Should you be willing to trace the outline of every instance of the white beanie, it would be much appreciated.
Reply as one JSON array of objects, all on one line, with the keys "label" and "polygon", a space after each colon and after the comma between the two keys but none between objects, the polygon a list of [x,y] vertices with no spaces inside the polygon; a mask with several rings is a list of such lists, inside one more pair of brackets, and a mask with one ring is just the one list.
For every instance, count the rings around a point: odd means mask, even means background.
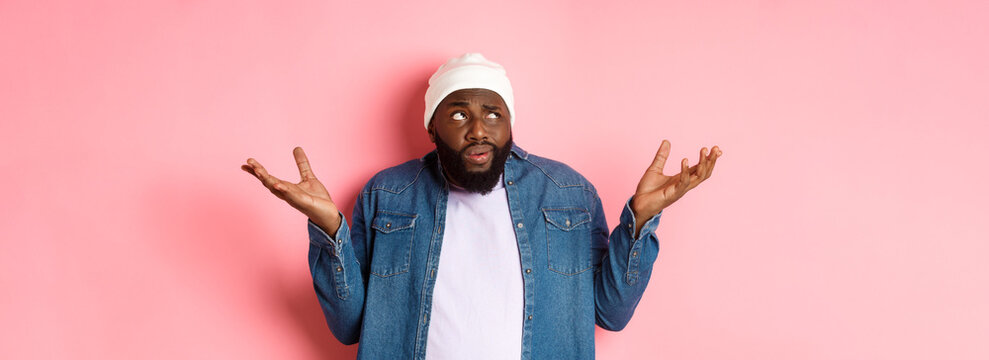
[{"label": "white beanie", "polygon": [[430,78],[428,82],[429,86],[425,95],[425,104],[424,125],[427,129],[434,112],[443,99],[451,93],[458,90],[476,88],[491,90],[499,94],[508,108],[511,124],[514,125],[515,119],[513,92],[505,70],[502,66],[486,59],[479,53],[465,53],[464,55],[450,59],[437,70]]}]

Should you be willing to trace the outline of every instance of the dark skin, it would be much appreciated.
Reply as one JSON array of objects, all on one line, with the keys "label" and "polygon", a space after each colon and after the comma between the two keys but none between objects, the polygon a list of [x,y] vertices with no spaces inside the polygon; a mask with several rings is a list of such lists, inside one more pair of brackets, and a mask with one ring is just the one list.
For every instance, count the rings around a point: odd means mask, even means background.
[{"label": "dark skin", "polygon": [[688,158],[683,158],[681,162],[681,172],[671,176],[663,175],[663,169],[670,152],[671,145],[669,141],[664,139],[651,164],[646,170],[638,185],[630,205],[636,219],[634,236],[638,238],[638,231],[649,219],[679,199],[688,191],[694,188],[711,176],[715,163],[722,153],[718,146],[714,146],[709,153],[706,147],[701,148],[698,164],[688,168]]},{"label": "dark skin", "polygon": [[[458,151],[480,142],[489,142],[501,148],[506,145],[511,134],[511,117],[501,96],[492,91],[484,89],[462,89],[449,94],[438,106],[427,130],[433,143],[438,135],[448,145]],[[698,164],[688,168],[688,158],[682,158],[680,173],[669,176],[662,173],[672,145],[664,139],[652,162],[638,183],[631,205],[636,220],[634,236],[638,238],[638,233],[645,222],[682,197],[688,191],[694,188],[711,176],[715,163],[723,152],[715,145],[710,151],[705,147],[701,149]],[[342,221],[337,208],[325,188],[312,172],[307,158],[301,147],[296,147],[293,152],[302,179],[298,184],[282,180],[271,175],[252,157],[241,168],[259,179],[266,188],[278,197],[297,209],[332,236],[336,233]],[[490,168],[493,155],[490,146],[475,145],[468,152],[481,153],[473,157],[466,155],[464,161],[468,171],[484,171]],[[454,181],[447,176],[448,180],[457,185]]]},{"label": "dark skin", "polygon": [[[484,89],[462,89],[449,94],[437,107],[427,130],[431,141],[435,144],[437,135],[448,145],[458,152],[470,146],[475,145],[469,152],[487,152],[475,161],[469,158],[462,159],[468,171],[475,172],[487,171],[491,167],[493,150],[490,146],[474,144],[488,142],[500,148],[506,146],[511,134],[511,118],[506,105],[500,95],[492,91]],[[449,181],[456,185],[461,186],[453,178],[446,176]]]}]

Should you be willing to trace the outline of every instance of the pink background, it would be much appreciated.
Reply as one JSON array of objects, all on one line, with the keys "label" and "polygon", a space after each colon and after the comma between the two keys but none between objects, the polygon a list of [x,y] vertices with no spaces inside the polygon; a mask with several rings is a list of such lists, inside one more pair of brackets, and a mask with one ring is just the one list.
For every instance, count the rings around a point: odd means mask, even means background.
[{"label": "pink background", "polygon": [[530,152],[565,161],[589,178],[600,191],[612,225],[663,138],[672,140],[671,174],[684,156],[696,164],[699,148],[717,144],[725,151],[711,178],[666,211],[658,231],[662,248],[651,282],[634,318],[624,332],[597,331],[598,358],[723,359],[989,359],[989,241],[986,153],[989,148],[989,2],[786,2],[782,1],[477,3],[466,1],[323,2],[193,1],[146,2],[0,0],[0,200],[0,358],[157,359],[353,359],[357,347],[337,344],[323,321],[308,275],[305,219],[238,168],[249,157],[256,157],[275,175],[298,180],[290,150],[298,144],[308,151],[315,171],[344,209],[351,209],[357,189],[375,172],[432,149],[420,124],[426,77],[448,57],[475,50],[505,65],[515,86],[518,117],[514,139]]}]

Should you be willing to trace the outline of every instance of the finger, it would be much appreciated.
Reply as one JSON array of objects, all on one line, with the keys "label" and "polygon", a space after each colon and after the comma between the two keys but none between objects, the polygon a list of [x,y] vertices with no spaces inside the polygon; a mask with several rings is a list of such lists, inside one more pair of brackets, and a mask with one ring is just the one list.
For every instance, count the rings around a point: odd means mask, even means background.
[{"label": "finger", "polygon": [[262,174],[262,182],[268,189],[273,191],[278,190],[284,190],[284,188],[276,188],[276,185],[281,182],[281,180],[269,174]]},{"label": "finger", "polygon": [[251,167],[252,172],[258,179],[263,181],[263,177],[262,177],[260,172],[259,169],[264,169],[262,165],[254,159],[250,157],[247,161],[249,167]]},{"label": "finger", "polygon": [[650,166],[650,170],[657,172],[661,175],[670,152],[671,145],[668,140],[664,139],[662,142],[660,147],[657,152],[651,165]]},{"label": "finger", "polygon": [[714,146],[703,158],[704,166],[704,170],[700,171],[698,175],[701,182],[709,178],[711,173],[712,168],[714,164],[714,160],[716,159],[718,150],[717,146]]},{"label": "finger", "polygon": [[256,177],[256,174],[254,172],[253,168],[250,166],[245,164],[240,167],[241,169],[255,177]]},{"label": "finger", "polygon": [[293,152],[302,180],[305,180],[315,178],[315,177],[310,167],[308,159],[306,155],[301,147],[295,147]]},{"label": "finger", "polygon": [[711,171],[714,170],[714,163],[718,161],[718,157],[721,156],[721,149],[716,145],[711,148],[711,156],[708,157],[707,173],[704,174],[705,178],[711,177]]},{"label": "finger", "polygon": [[720,157],[722,153],[721,149],[716,146],[712,148],[712,158],[710,162],[706,176],[708,178],[712,175],[714,167],[718,158]]},{"label": "finger", "polygon": [[[704,160],[701,161],[693,167],[690,168],[689,175],[689,180],[685,192],[691,190],[696,187],[704,180],[703,175],[706,170]],[[703,151],[701,157],[703,159]]]},{"label": "finger", "polygon": [[709,164],[707,160],[708,160],[708,151],[706,147],[702,147],[700,151],[699,160],[695,174],[699,180],[703,180],[707,170]]},{"label": "finger", "polygon": [[281,181],[281,180],[267,173],[266,169],[259,163],[253,159],[249,159],[249,163],[254,166],[254,170],[258,177],[266,187],[270,190],[274,190],[273,185]]},{"label": "finger", "polygon": [[690,174],[688,166],[688,159],[684,158],[681,162],[681,168],[679,184],[677,185],[678,191],[682,193],[686,191],[690,184]]}]

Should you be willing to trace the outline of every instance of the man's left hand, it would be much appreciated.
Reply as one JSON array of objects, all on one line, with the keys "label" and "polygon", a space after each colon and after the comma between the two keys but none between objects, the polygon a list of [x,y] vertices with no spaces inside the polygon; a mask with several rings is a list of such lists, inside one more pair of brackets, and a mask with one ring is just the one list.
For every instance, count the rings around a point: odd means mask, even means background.
[{"label": "man's left hand", "polygon": [[652,163],[648,168],[638,184],[631,206],[637,222],[634,234],[638,237],[638,232],[645,222],[676,201],[689,191],[711,176],[716,160],[722,153],[718,146],[714,146],[709,153],[706,147],[700,149],[700,158],[698,164],[688,168],[688,159],[684,158],[681,162],[681,172],[671,176],[664,175],[663,171],[671,146],[670,142],[664,139]]}]

